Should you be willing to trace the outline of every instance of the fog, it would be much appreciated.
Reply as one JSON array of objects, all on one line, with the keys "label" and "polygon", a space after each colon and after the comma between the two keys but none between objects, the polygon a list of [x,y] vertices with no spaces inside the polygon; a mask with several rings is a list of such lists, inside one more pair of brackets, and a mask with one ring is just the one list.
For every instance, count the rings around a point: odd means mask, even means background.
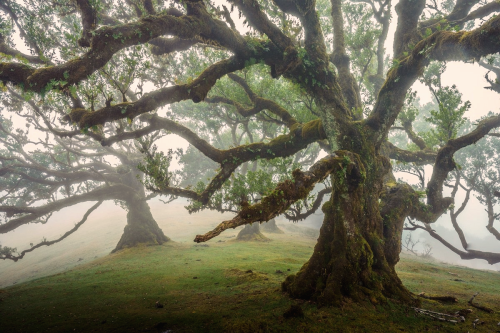
[{"label": "fog", "polygon": [[[111,202],[105,202],[91,215],[87,221],[77,232],[56,244],[33,251],[17,262],[6,260],[0,262],[0,288],[35,278],[58,273],[75,266],[107,255],[113,250],[121,236],[126,223],[126,212]],[[186,200],[180,199],[167,205],[155,199],[149,202],[154,218],[167,236],[176,242],[192,244],[196,234],[205,232],[232,215],[219,213],[211,211],[189,214],[184,207]],[[38,224],[30,224],[19,228],[15,231],[7,234],[0,235],[0,243],[5,246],[16,247],[20,250],[28,248],[30,242],[36,243],[45,237],[49,240],[56,238],[72,227],[74,223],[78,222],[91,204],[83,204],[64,209],[55,214],[46,225]]]},{"label": "fog", "polygon": [[[48,247],[44,247],[28,254],[18,262],[4,261],[0,263],[0,287],[21,282],[25,280],[59,272],[65,269],[109,254],[119,240],[126,222],[126,212],[111,202],[105,202],[76,233],[59,243]],[[204,211],[191,215],[183,208],[187,201],[180,199],[167,205],[157,200],[150,201],[151,210],[156,220],[166,235],[176,242],[191,242],[195,235],[208,230],[233,214],[219,214],[212,211]],[[476,64],[451,63],[447,64],[447,69],[443,76],[443,86],[455,84],[463,95],[463,100],[469,100],[472,104],[471,110],[466,114],[469,119],[476,120],[490,111],[499,112],[500,94],[482,88],[486,85],[484,78],[486,71]],[[0,244],[4,246],[17,247],[19,251],[29,248],[29,244],[38,242],[45,237],[50,240],[59,236],[72,227],[92,204],[82,204],[56,212],[47,224],[29,224],[8,233],[0,235]],[[458,219],[472,248],[485,251],[500,251],[500,243],[485,229],[486,215],[484,208],[472,197],[465,211]],[[414,233],[414,239],[433,247],[432,254],[437,259],[475,268],[496,270],[500,270],[500,264],[490,266],[483,260],[462,260],[455,254],[424,232],[420,231]],[[432,227],[460,250],[460,242],[449,221],[449,215],[443,215]],[[168,135],[158,143],[163,152],[171,148],[187,148],[187,142],[174,135]],[[320,229],[323,214],[319,211],[305,221],[300,221],[299,225],[309,228]],[[431,94],[423,84],[417,82],[414,86],[422,103],[431,102]],[[391,37],[385,42],[388,54],[392,53],[392,41]],[[393,20],[388,36],[393,36],[397,20]],[[28,52],[23,42],[19,42],[17,46],[20,51]],[[243,20],[233,15],[236,23],[241,29]],[[174,170],[180,167],[174,159],[172,166]],[[280,223],[290,223],[281,218]],[[459,203],[462,196],[457,195]]]},{"label": "fog", "polygon": [[[108,255],[116,245],[126,224],[126,212],[112,202],[105,202],[91,215],[86,223],[76,232],[59,243],[38,249],[16,262],[6,260],[0,262],[0,287],[3,287],[48,275],[56,274],[76,266]],[[184,207],[188,201],[184,199],[179,199],[166,205],[158,199],[149,200],[152,213],[159,226],[172,241],[192,245],[195,235],[207,232],[224,220],[232,218],[234,214],[228,213],[222,214],[208,210],[190,214]],[[0,236],[0,244],[11,247],[17,247],[19,251],[29,248],[29,244],[38,242],[44,237],[50,240],[58,237],[74,225],[91,205],[91,203],[78,205],[58,211],[46,224],[33,224],[25,225],[12,232]],[[499,248],[498,241],[485,229],[486,213],[476,199],[472,198],[466,210],[460,215],[459,222],[465,233],[471,247],[478,250],[498,252]],[[432,257],[440,261],[466,266],[478,269],[500,270],[500,264],[490,265],[483,260],[462,260],[454,253],[423,231],[415,231],[412,236],[413,240],[421,242],[414,248],[421,253],[426,243],[432,247]],[[297,223],[290,222],[282,217],[277,217],[277,223],[285,232],[312,229],[319,231],[322,223],[323,215],[320,208],[316,213]],[[452,227],[448,215],[444,215],[432,226],[436,231],[456,247],[461,249],[460,241]],[[209,242],[216,242],[237,234],[242,227],[229,230]],[[403,232],[403,241],[408,232]]]},{"label": "fog", "polygon": [[[53,274],[77,265],[109,254],[118,241],[126,223],[126,212],[111,202],[105,202],[77,232],[58,244],[36,250],[18,262],[0,261],[0,287],[49,274]],[[231,215],[227,213],[223,215],[210,211],[204,211],[191,215],[183,208],[187,201],[180,199],[167,205],[157,200],[150,201],[152,212],[158,223],[168,237],[177,242],[192,242],[196,234],[204,233]],[[472,106],[467,115],[470,120],[478,119],[489,111],[498,112],[499,98],[497,94],[482,88],[485,71],[478,68],[478,64],[469,64],[449,63],[443,77],[443,85],[456,84],[463,94],[463,100],[471,100]],[[46,224],[29,224],[9,233],[0,235],[0,244],[4,246],[17,247],[19,251],[29,248],[29,244],[38,242],[44,237],[50,240],[58,237],[78,222],[91,204],[82,204],[58,211]],[[500,243],[485,229],[487,216],[483,206],[471,195],[471,200],[458,220],[472,248],[479,250],[496,252],[500,251]],[[432,246],[432,256],[439,260],[479,269],[500,270],[500,264],[490,265],[485,260],[464,260],[423,231],[416,231],[412,237],[421,242],[417,248],[421,251],[425,244]],[[461,249],[459,239],[450,222],[448,215],[444,215],[432,226],[436,231],[452,244]],[[175,135],[168,135],[158,143],[163,152],[171,148],[187,148],[188,144],[185,140]],[[298,222],[301,227],[320,229],[323,213],[319,210],[305,221]],[[422,103],[431,102],[430,92],[419,82],[415,85]],[[175,170],[179,168],[178,160],[174,160],[171,167]],[[412,178],[403,174],[396,174],[412,183]],[[457,195],[457,202],[462,202],[463,192]],[[428,167],[427,178],[431,177],[431,168]],[[279,223],[292,223],[280,218]],[[408,234],[404,232],[403,239]]]}]

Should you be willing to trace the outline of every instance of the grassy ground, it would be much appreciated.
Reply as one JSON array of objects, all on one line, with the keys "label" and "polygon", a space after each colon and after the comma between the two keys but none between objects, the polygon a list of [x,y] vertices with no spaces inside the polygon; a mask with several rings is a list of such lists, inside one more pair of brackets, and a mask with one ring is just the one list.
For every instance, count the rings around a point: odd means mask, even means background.
[{"label": "grassy ground", "polygon": [[[429,331],[462,332],[496,332],[500,330],[498,313],[488,314],[475,309],[468,317],[465,323],[455,324],[439,322],[427,317],[415,316],[413,310],[393,303],[375,306],[371,304],[347,304],[342,308],[317,308],[314,303],[294,301],[279,291],[280,283],[287,274],[296,272],[310,256],[315,242],[313,238],[289,232],[283,235],[268,235],[275,240],[268,242],[241,243],[233,241],[236,231],[230,231],[208,246],[172,242],[162,246],[133,249],[100,258],[62,273],[9,287],[0,290],[0,332],[257,332],[424,332]],[[452,295],[460,299],[458,304],[446,304],[425,300],[421,307],[441,312],[451,313],[468,307],[467,302],[475,292],[480,292],[477,302],[496,310],[500,310],[500,274],[416,260],[407,256],[398,266],[399,274],[406,286],[416,294],[424,291],[428,294]],[[303,318],[284,319],[283,314],[292,304],[300,304],[305,314]],[[471,323],[477,318],[485,322],[474,330]],[[164,306],[157,309],[156,302]]]}]

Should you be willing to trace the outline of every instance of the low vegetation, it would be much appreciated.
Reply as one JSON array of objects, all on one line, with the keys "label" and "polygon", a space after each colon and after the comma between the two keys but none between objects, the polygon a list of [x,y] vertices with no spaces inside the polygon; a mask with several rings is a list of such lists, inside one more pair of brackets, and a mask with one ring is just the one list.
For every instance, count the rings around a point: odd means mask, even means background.
[{"label": "low vegetation", "polygon": [[[315,239],[298,233],[272,234],[270,242],[242,242],[234,241],[237,230],[225,234],[220,240],[204,244],[177,243],[169,242],[161,246],[133,248],[101,258],[56,275],[37,279],[0,290],[0,332],[256,332],[468,332],[497,332],[500,318],[497,312],[489,313],[473,308],[467,303],[474,293],[479,292],[474,302],[498,311],[500,307],[499,272],[482,271],[425,260],[408,255],[402,255],[402,260],[397,266],[398,274],[407,288],[416,294],[455,296],[458,303],[442,303],[422,298],[421,308],[441,313],[452,314],[461,309],[472,308],[473,312],[461,323],[442,322],[423,315],[416,315],[414,309],[392,302],[376,305],[369,303],[345,303],[341,308],[317,307],[315,303],[291,299],[281,291],[280,284],[286,275],[296,273],[313,252]],[[476,319],[478,326],[472,328]]]}]

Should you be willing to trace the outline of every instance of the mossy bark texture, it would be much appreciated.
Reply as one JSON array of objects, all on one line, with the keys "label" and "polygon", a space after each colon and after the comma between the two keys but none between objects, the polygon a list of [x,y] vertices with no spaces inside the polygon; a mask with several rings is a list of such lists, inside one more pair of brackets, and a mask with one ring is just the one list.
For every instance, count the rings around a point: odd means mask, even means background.
[{"label": "mossy bark texture", "polygon": [[399,258],[400,248],[384,246],[386,237],[400,239],[404,217],[389,221],[402,226],[388,228],[386,220],[380,214],[378,201],[383,190],[383,176],[389,169],[388,161],[383,157],[377,157],[369,165],[365,163],[366,159],[354,161],[346,159],[343,169],[331,174],[333,189],[331,198],[322,208],[325,215],[319,238],[311,258],[297,274],[288,276],[281,288],[295,298],[312,299],[320,304],[333,305],[340,305],[347,299],[358,301],[366,299],[374,303],[385,302],[386,298],[396,299],[405,303],[413,303],[414,299],[411,294],[402,284],[395,271],[395,266]]}]

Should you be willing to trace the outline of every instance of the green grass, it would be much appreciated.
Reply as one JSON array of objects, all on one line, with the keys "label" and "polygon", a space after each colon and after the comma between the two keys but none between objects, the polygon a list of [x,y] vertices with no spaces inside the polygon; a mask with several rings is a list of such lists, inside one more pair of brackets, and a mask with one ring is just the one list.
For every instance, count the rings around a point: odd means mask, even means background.
[{"label": "green grass", "polygon": [[[476,317],[487,323],[478,327],[474,332],[497,332],[500,319],[497,313],[488,314],[475,309],[466,322],[457,325],[435,321],[427,317],[415,317],[412,310],[394,303],[375,306],[369,303],[347,304],[342,308],[318,307],[314,304],[290,299],[280,291],[280,284],[287,274],[295,273],[310,256],[314,245],[314,240],[284,234],[267,243],[214,242],[208,247],[172,243],[162,246],[131,249],[99,259],[66,272],[6,288],[0,291],[0,332],[239,332],[423,332],[428,331],[463,332],[472,331],[472,322]],[[449,305],[423,300],[422,308],[451,313],[459,309],[468,308],[467,301],[476,291],[481,292],[475,301],[496,310],[500,308],[500,274],[404,258],[398,266],[400,276],[407,287],[416,294],[424,290],[427,294],[449,294],[458,298],[460,303]],[[300,303],[305,313],[305,318],[284,319],[283,314],[291,304]],[[154,307],[158,300],[164,308]]]}]

